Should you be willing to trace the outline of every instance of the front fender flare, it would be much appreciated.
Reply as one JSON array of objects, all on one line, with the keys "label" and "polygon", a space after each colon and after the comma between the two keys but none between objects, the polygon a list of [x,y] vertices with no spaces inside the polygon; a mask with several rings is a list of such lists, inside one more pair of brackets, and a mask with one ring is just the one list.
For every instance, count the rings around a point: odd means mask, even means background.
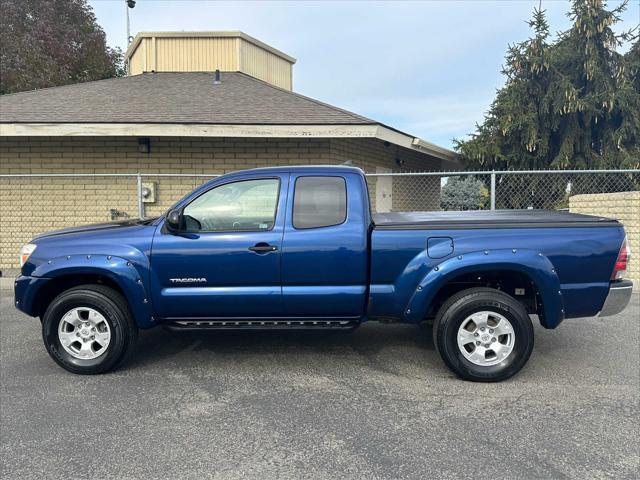
[{"label": "front fender flare", "polygon": [[530,249],[500,249],[472,252],[450,258],[435,266],[422,278],[404,310],[403,316],[405,321],[411,323],[418,323],[424,318],[431,302],[439,290],[450,281],[463,274],[491,270],[505,270],[518,272],[527,275],[535,284],[542,307],[540,314],[541,324],[546,328],[555,328],[564,318],[564,308],[559,278],[551,261],[541,253]]},{"label": "front fender flare", "polygon": [[128,302],[130,310],[137,325],[142,328],[148,328],[154,325],[149,294],[146,290],[141,276],[135,263],[122,257],[107,255],[69,255],[52,259],[38,266],[33,272],[32,276],[48,278],[52,281],[63,276],[92,274],[104,276],[115,282],[123,292]]}]

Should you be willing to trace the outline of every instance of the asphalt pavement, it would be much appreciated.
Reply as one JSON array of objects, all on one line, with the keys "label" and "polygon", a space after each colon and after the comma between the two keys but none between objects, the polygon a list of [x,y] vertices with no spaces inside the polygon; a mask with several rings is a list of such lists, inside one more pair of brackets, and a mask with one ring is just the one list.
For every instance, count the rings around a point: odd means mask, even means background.
[{"label": "asphalt pavement", "polygon": [[278,334],[172,334],[159,329],[142,333],[134,361],[114,373],[97,376],[74,376],[52,362],[41,343],[39,322],[14,310],[11,290],[0,290],[0,458],[2,479],[82,478],[101,479],[159,478],[182,479],[415,478],[490,479],[637,478],[640,467],[640,303],[636,292],[629,309],[616,317],[566,320],[555,332],[536,326],[536,346],[527,367],[515,378],[495,385],[459,381],[445,368],[434,349],[430,330],[410,326],[369,324],[352,333]]}]

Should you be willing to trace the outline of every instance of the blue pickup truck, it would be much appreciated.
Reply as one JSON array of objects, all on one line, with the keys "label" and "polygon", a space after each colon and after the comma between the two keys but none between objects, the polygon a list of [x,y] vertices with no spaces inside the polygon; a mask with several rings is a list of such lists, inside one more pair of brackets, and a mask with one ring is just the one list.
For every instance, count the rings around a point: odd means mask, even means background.
[{"label": "blue pickup truck", "polygon": [[179,331],[248,330],[353,330],[366,321],[419,323],[432,322],[434,343],[447,366],[461,378],[476,381],[499,381],[514,375],[525,365],[533,349],[533,314],[545,328],[554,329],[566,318],[616,314],[625,308],[631,296],[632,282],[623,279],[630,254],[622,224],[610,219],[552,211],[426,212],[371,214],[366,176],[358,168],[322,166],[255,169],[221,176],[192,191],[160,218],[78,227],[42,234],[21,250],[22,271],[15,283],[15,307],[41,320],[44,345],[53,359],[66,370],[80,374],[104,373],[122,364],[133,351],[139,329],[161,326]]}]

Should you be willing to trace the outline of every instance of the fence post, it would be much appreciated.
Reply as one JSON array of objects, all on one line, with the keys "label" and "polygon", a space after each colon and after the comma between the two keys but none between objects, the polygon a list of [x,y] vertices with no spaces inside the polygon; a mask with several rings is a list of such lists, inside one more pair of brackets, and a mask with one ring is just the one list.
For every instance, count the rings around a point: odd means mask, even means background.
[{"label": "fence post", "polygon": [[144,206],[142,192],[142,176],[140,172],[138,172],[137,175],[137,193],[138,211],[138,215],[140,219],[144,219]]},{"label": "fence post", "polygon": [[492,171],[491,175],[491,179],[490,200],[490,208],[491,210],[495,210],[495,206],[496,186],[496,176],[495,171]]}]

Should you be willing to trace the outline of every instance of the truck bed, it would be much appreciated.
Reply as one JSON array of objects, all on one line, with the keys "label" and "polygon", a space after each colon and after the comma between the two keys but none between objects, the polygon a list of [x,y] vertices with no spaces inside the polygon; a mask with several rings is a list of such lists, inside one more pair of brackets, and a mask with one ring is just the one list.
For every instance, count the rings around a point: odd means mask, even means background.
[{"label": "truck bed", "polygon": [[577,214],[564,211],[536,210],[478,210],[474,211],[445,211],[377,213],[373,215],[373,221],[376,229],[451,229],[504,228],[544,228],[583,227],[605,227],[620,226],[619,222],[613,219],[588,215]]}]

